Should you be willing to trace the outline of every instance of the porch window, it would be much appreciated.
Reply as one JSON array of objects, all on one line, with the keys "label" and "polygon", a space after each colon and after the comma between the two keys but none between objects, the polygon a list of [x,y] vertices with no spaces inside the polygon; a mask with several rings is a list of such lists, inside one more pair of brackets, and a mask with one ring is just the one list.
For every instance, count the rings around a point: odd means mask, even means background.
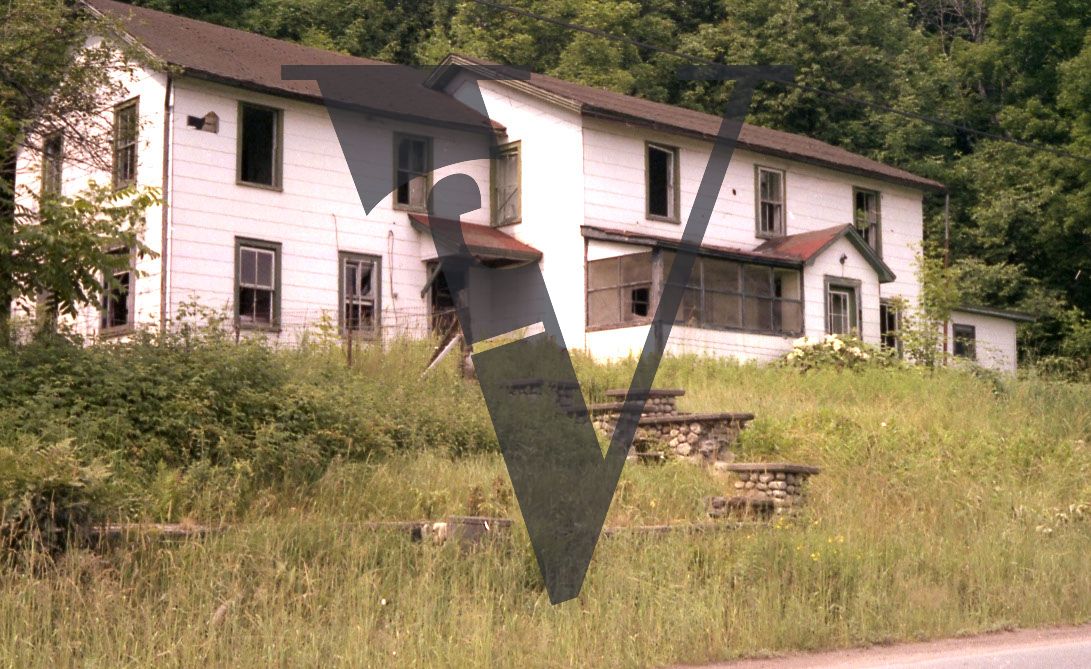
[{"label": "porch window", "polygon": [[236,318],[240,327],[263,328],[275,327],[279,314],[279,286],[280,244],[253,240],[237,240]]},{"label": "porch window", "polygon": [[856,188],[854,192],[854,224],[857,230],[872,249],[881,254],[881,228],[880,205],[880,194],[876,191]]},{"label": "porch window", "polygon": [[277,189],[282,185],[282,132],[283,114],[281,110],[245,103],[239,103],[238,160],[238,181],[243,184],[261,186]]},{"label": "porch window", "polygon": [[430,138],[395,134],[395,206],[405,209],[422,210],[426,208],[428,191],[430,186],[430,177],[432,158],[432,144]]},{"label": "porch window", "polygon": [[587,262],[587,323],[589,327],[620,327],[649,321],[651,314],[651,297],[653,266],[651,252],[627,255]]},{"label": "porch window", "polygon": [[679,198],[678,177],[678,148],[649,143],[646,146],[646,179],[647,217],[665,219],[675,222],[679,220],[678,211]]},{"label": "porch window", "polygon": [[831,334],[851,334],[858,331],[858,312],[857,291],[854,286],[834,283],[828,283],[826,291],[826,333]]},{"label": "porch window", "polygon": [[125,266],[103,278],[103,295],[101,309],[100,331],[107,334],[128,328],[133,324],[132,319],[132,282],[133,273],[130,264],[130,253],[128,249],[118,249],[110,254],[125,259]]},{"label": "porch window", "polygon": [[136,182],[137,164],[137,150],[139,130],[138,115],[138,99],[134,99],[115,108],[114,112],[113,135],[113,159],[112,178],[114,189],[120,189],[132,185]]},{"label": "porch window", "polygon": [[42,167],[41,196],[46,197],[59,195],[62,187],[64,147],[63,134],[58,132],[49,135],[44,139],[42,147]]},{"label": "porch window", "polygon": [[757,183],[757,225],[756,236],[761,237],[773,237],[785,235],[785,204],[784,171],[758,166],[756,179]]},{"label": "porch window", "polygon": [[953,352],[955,356],[972,360],[976,360],[976,326],[960,324],[953,324]]},{"label": "porch window", "polygon": [[520,142],[513,142],[499,147],[492,162],[493,200],[493,221],[496,226],[518,223],[521,218],[521,173]]},{"label": "porch window", "polygon": [[379,257],[342,253],[340,257],[341,291],[341,327],[343,332],[373,336],[378,333],[379,327],[380,262]]}]

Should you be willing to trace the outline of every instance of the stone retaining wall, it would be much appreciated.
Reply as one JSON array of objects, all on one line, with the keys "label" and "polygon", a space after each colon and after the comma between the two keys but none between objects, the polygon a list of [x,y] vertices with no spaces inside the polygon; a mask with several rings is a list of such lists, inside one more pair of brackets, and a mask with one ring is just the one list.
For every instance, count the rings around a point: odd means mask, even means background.
[{"label": "stone retaining wall", "polygon": [[805,486],[810,477],[820,472],[819,468],[785,463],[739,463],[726,466],[726,470],[734,472],[737,478],[734,487],[736,494],[743,498],[762,500],[771,499],[776,512],[785,513],[801,505],[805,498]]}]

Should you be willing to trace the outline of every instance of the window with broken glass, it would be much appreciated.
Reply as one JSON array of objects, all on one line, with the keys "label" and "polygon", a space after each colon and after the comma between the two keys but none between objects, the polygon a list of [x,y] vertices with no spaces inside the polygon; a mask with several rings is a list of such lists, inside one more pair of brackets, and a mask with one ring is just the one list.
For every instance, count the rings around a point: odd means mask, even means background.
[{"label": "window with broken glass", "polygon": [[278,273],[279,269],[279,245],[260,242],[239,242],[237,251],[237,272],[236,315],[239,325],[243,327],[272,327],[276,326],[279,309]]},{"label": "window with broken glass", "polygon": [[344,253],[340,255],[341,277],[341,328],[344,333],[372,337],[379,332],[379,297],[380,284],[379,261],[378,257]]}]

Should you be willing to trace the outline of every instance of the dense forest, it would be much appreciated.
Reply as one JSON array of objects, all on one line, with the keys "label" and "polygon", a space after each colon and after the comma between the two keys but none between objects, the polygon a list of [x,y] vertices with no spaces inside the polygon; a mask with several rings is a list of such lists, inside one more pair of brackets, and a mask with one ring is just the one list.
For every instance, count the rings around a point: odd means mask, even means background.
[{"label": "dense forest", "polygon": [[[797,87],[769,83],[759,93],[751,110],[751,122],[812,136],[942,181],[950,187],[950,284],[957,285],[965,302],[1013,308],[1034,314],[1038,321],[1023,327],[1023,354],[1031,360],[1060,355],[1087,368],[1091,362],[1091,4],[1084,0],[729,0],[509,0],[520,9],[680,52],[727,63],[783,63],[795,66]],[[581,32],[481,1],[437,0],[133,0],[137,4],[333,50],[409,64],[433,64],[452,51],[518,64],[571,80],[717,113],[725,99],[724,84],[682,83],[675,77],[679,57]],[[927,201],[926,238],[937,255],[944,239],[943,198],[932,195]]]}]

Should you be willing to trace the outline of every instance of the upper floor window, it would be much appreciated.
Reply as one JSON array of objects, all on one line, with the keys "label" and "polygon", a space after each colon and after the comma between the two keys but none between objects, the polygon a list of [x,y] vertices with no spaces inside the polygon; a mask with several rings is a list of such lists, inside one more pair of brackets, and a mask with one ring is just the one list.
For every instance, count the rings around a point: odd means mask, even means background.
[{"label": "upper floor window", "polygon": [[108,276],[103,277],[103,294],[100,315],[100,331],[107,334],[128,328],[132,325],[133,303],[132,281],[133,273],[130,265],[131,259],[129,249],[118,249],[111,251],[111,255],[124,258],[126,262],[121,268],[113,272]]},{"label": "upper floor window", "polygon": [[664,219],[675,222],[679,221],[678,148],[649,143],[646,146],[646,213],[649,218]]},{"label": "upper floor window", "polygon": [[492,162],[493,220],[495,225],[506,225],[521,222],[521,171],[520,142],[516,141],[498,147]]},{"label": "upper floor window", "polygon": [[953,324],[953,352],[956,357],[966,358],[972,360],[976,360],[976,326],[960,324]]},{"label": "upper floor window", "polygon": [[281,110],[240,102],[238,117],[237,178],[240,183],[267,187],[277,189],[282,186],[282,158],[283,114]]},{"label": "upper floor window", "polygon": [[854,224],[857,230],[865,240],[877,253],[881,253],[880,192],[856,188],[854,192]]},{"label": "upper floor window", "polygon": [[267,328],[276,326],[279,314],[280,296],[280,244],[255,240],[240,240],[236,240],[236,320],[241,327]]},{"label": "upper floor window", "polygon": [[340,260],[341,288],[340,292],[342,305],[340,323],[343,332],[373,336],[378,333],[379,324],[380,262],[378,257],[346,253],[341,253]]},{"label": "upper floor window", "polygon": [[400,208],[422,210],[426,208],[428,191],[430,187],[430,176],[432,161],[432,143],[431,138],[405,135],[395,135],[395,206]]},{"label": "upper floor window", "polygon": [[784,171],[758,166],[756,178],[757,184],[757,226],[756,233],[758,237],[772,237],[785,235],[785,202]]},{"label": "upper floor window", "polygon": [[41,192],[42,196],[52,196],[60,194],[62,185],[64,152],[63,135],[58,132],[49,135],[44,139],[42,147],[42,171]]},{"label": "upper floor window", "polygon": [[138,98],[117,106],[114,111],[113,138],[112,180],[115,188],[121,188],[132,185],[136,182],[137,168],[137,149],[139,133]]}]

